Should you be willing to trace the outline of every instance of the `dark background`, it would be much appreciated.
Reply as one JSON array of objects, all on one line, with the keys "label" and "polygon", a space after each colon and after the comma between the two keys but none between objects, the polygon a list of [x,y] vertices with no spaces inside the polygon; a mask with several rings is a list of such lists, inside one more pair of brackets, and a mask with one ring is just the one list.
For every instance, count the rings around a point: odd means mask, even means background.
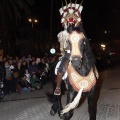
[{"label": "dark background", "polygon": [[[84,28],[88,36],[94,40],[94,42],[100,39],[105,39],[106,35],[105,36],[104,31],[108,31],[110,39],[119,39],[120,37],[119,33],[120,25],[120,13],[119,15],[120,9],[120,1],[118,0],[84,0],[83,5],[82,17]],[[49,29],[50,27],[50,14],[51,0],[35,0],[35,6],[32,7],[32,14],[33,16],[38,18],[39,20],[39,24],[41,28]],[[53,0],[53,17],[52,15],[53,23],[53,29],[60,30],[62,30],[60,23],[60,19],[59,10],[61,8],[62,4],[61,5],[61,0]],[[81,0],[78,0],[77,4],[81,2]],[[62,0],[64,4],[65,6],[65,4],[64,0]],[[73,3],[76,0],[72,0]],[[69,0],[68,0],[68,2],[69,4]]]},{"label": "dark background", "polygon": [[[11,5],[12,4],[8,4],[10,8],[11,12],[8,10],[6,5],[8,2],[7,0],[0,0],[0,3],[4,1],[6,4],[4,5],[4,17],[2,13],[3,13],[3,12],[0,6],[0,48],[4,50],[4,55],[10,54],[12,56],[19,56],[31,54],[35,56],[38,56],[43,55],[46,53],[51,53],[49,52],[51,48],[55,48],[57,52],[61,52],[59,50],[59,43],[57,39],[57,34],[63,29],[61,25],[61,20],[59,12],[59,10],[62,6],[61,0],[34,0],[34,4],[30,5],[29,8],[31,12],[29,15],[25,13],[23,9],[18,9],[18,12],[20,12],[21,18],[16,20],[16,16],[13,9],[15,6],[18,7],[15,3],[13,8]],[[101,49],[100,44],[104,43],[105,44],[106,44],[108,48],[104,53],[109,52],[113,51],[111,50],[119,51],[120,41],[119,28],[120,30],[120,0],[84,0],[83,4],[83,10],[81,14],[82,18],[83,26],[85,30],[86,34],[89,39],[93,49],[96,52],[98,48]],[[37,19],[39,23],[34,23],[33,28],[32,25],[28,20],[28,18]],[[12,2],[18,2],[15,0],[9,0],[9,3]],[[10,18],[10,13],[13,14],[12,21]],[[80,2],[81,4],[81,0],[77,0],[78,5]],[[65,7],[65,0],[62,0]],[[21,2],[26,1],[28,0],[21,0]],[[74,4],[75,0],[71,0]],[[67,0],[69,4],[70,0]]]}]

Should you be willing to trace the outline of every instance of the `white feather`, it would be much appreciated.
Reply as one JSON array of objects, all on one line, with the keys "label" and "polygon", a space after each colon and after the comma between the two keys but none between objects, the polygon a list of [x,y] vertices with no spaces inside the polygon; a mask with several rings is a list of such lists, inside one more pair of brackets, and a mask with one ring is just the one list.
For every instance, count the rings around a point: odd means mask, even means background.
[{"label": "white feather", "polygon": [[69,9],[69,13],[71,14],[75,11],[73,9]]},{"label": "white feather", "polygon": [[72,7],[75,7],[75,4],[72,3]]},{"label": "white feather", "polygon": [[64,18],[67,14],[67,12],[64,12],[63,16]]},{"label": "white feather", "polygon": [[77,21],[80,22],[81,20],[81,18],[78,18]]},{"label": "white feather", "polygon": [[75,7],[75,9],[78,9],[79,5],[80,4],[76,4]]},{"label": "white feather", "polygon": [[78,11],[81,13],[83,9],[83,5],[82,7],[81,5]]},{"label": "white feather", "polygon": [[75,12],[76,15],[79,16],[78,13],[79,12]]},{"label": "white feather", "polygon": [[69,7],[72,5],[69,3],[68,6]]},{"label": "white feather", "polygon": [[61,22],[62,24],[65,20],[63,17],[61,20]]},{"label": "white feather", "polygon": [[63,9],[61,8],[59,10],[61,16],[63,13]]},{"label": "white feather", "polygon": [[67,7],[65,6],[63,7],[64,11]]}]

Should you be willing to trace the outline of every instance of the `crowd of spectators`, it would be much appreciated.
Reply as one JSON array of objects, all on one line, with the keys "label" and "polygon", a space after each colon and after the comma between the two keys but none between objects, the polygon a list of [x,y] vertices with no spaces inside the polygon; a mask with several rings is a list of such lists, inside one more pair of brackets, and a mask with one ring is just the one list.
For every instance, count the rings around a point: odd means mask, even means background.
[{"label": "crowd of spectators", "polygon": [[57,57],[55,56],[50,57],[46,56],[39,58],[34,57],[30,55],[26,56],[19,57],[15,57],[13,58],[8,55],[1,60],[3,61],[0,61],[0,81],[3,81],[4,83],[4,93],[7,95],[17,92],[18,93],[33,92],[31,91],[43,89],[44,85],[49,81],[50,81],[54,84],[55,77],[54,72],[54,68],[57,62]]}]

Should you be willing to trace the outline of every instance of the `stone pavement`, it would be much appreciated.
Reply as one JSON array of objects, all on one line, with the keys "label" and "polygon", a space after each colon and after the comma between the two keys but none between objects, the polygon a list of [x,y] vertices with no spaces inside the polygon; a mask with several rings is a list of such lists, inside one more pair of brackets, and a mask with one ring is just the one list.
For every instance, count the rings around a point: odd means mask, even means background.
[{"label": "stone pavement", "polygon": [[[54,117],[49,114],[51,107],[52,104],[48,101],[46,96],[45,93],[47,91],[51,92],[52,90],[51,83],[47,83],[44,87],[44,89],[39,91],[35,91],[31,93],[23,94],[19,94],[15,93],[10,95],[5,96],[5,97],[0,104],[0,120],[60,120],[57,113]],[[100,73],[100,78],[98,81],[98,83],[96,88],[97,94],[100,92],[100,94],[97,104],[97,113],[96,120],[120,120],[120,75],[120,68],[116,68],[111,70],[105,71]],[[71,120],[89,120],[89,118],[87,108],[87,101],[86,99],[79,108],[75,109],[74,114]],[[65,94],[62,98],[62,103],[64,104],[66,101],[66,96]]]},{"label": "stone pavement", "polygon": [[98,111],[97,114],[97,120],[120,120],[120,68],[118,67],[119,68],[115,68],[111,70],[105,72],[105,78],[102,86],[100,98],[99,97],[97,110]]}]

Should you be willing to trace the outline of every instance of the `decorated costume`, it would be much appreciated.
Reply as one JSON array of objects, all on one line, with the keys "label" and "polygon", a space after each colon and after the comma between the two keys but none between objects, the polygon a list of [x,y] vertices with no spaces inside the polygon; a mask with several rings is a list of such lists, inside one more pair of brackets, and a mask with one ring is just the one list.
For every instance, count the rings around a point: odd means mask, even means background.
[{"label": "decorated costume", "polygon": [[[83,37],[88,44],[86,44],[87,48],[87,49],[91,55],[88,56],[89,59],[93,59],[90,61],[94,61],[90,63],[93,65],[91,66],[95,66],[95,65],[95,61],[94,56],[92,52],[87,38],[86,37],[84,30],[82,25],[81,14],[83,7],[82,5],[81,5],[83,1],[79,4],[74,3],[70,2],[68,5],[66,1],[66,6],[62,6],[59,11],[61,16],[61,23],[64,28],[64,31],[62,31],[58,34],[57,38],[58,36],[58,40],[60,43],[60,49],[63,56],[62,57],[61,63],[58,69],[57,76],[57,84],[56,88],[54,92],[55,95],[59,95],[61,94],[61,90],[60,87],[62,78],[64,74],[65,73],[68,66],[69,61],[71,52],[70,50],[70,46],[68,41],[69,41],[68,39],[70,35],[72,32],[73,31],[77,31],[79,33],[81,32],[82,33],[84,37]],[[94,67],[94,69],[93,70],[97,78],[99,77],[98,71],[97,71],[96,67]]]},{"label": "decorated costume", "polygon": [[66,6],[62,6],[59,11],[61,16],[61,23],[64,28],[64,31],[62,31],[58,34],[57,38],[58,36],[58,40],[60,43],[60,50],[62,54],[62,58],[61,63],[58,69],[57,76],[57,84],[56,88],[54,92],[55,95],[60,95],[61,93],[61,88],[60,88],[62,77],[66,71],[66,69],[68,66],[70,54],[70,47],[68,42],[68,38],[70,33],[73,29],[77,29],[78,31],[82,31],[83,33],[82,29],[83,30],[81,22],[81,13],[83,8],[84,7],[80,5],[83,3],[79,4],[73,3],[72,2],[68,4],[67,3],[66,1]]}]

